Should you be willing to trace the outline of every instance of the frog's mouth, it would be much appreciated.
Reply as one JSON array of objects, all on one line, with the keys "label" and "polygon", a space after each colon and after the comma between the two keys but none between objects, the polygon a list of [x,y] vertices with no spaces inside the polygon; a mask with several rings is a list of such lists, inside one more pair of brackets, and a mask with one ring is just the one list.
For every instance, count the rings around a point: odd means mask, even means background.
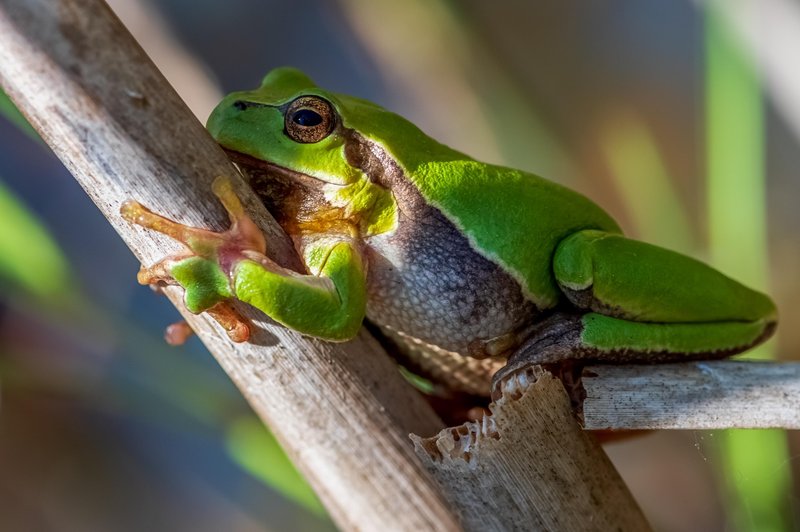
[{"label": "frog's mouth", "polygon": [[301,188],[311,188],[320,189],[325,185],[332,184],[311,176],[278,165],[252,156],[241,152],[222,147],[229,159],[235,163],[252,182],[256,177],[260,179],[271,178],[283,182],[287,184],[291,183]]},{"label": "frog's mouth", "polygon": [[240,169],[266,207],[284,229],[291,235],[297,233],[313,221],[319,218],[321,213],[327,213],[330,219],[344,219],[344,213],[339,209],[332,206],[325,198],[324,187],[329,184],[324,181],[236,151],[223,148],[227,155]]}]

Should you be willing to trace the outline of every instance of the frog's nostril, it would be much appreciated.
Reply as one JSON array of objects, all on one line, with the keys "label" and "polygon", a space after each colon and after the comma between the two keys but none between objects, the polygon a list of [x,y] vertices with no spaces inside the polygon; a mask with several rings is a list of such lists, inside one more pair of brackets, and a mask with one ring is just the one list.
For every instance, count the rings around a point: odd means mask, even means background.
[{"label": "frog's nostril", "polygon": [[241,111],[245,110],[248,106],[247,102],[240,100],[235,100],[237,101],[233,102],[233,107]]}]

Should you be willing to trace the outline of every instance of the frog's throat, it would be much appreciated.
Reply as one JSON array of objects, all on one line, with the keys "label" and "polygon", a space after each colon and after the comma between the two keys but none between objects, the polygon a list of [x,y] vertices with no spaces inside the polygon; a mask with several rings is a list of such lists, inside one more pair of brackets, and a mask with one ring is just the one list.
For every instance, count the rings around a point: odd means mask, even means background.
[{"label": "frog's throat", "polygon": [[286,232],[294,236],[305,233],[341,233],[353,237],[366,237],[394,230],[397,224],[397,204],[390,190],[376,183],[368,176],[356,182],[345,185],[335,185],[297,171],[232,150],[224,149],[230,159],[239,165],[266,206]]}]

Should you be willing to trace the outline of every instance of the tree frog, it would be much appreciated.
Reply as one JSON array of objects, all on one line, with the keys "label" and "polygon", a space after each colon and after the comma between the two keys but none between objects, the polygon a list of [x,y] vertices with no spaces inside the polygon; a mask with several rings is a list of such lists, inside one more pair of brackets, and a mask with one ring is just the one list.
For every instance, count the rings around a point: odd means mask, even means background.
[{"label": "tree frog", "polygon": [[282,268],[264,256],[266,244],[224,177],[215,181],[215,192],[231,214],[232,228],[222,233],[187,227],[161,217],[130,201],[122,212],[131,221],[182,240],[188,250],[139,272],[142,283],[173,282],[185,288],[185,304],[191,312],[211,311],[237,341],[247,338],[247,328],[224,303],[234,297],[259,309],[274,320],[301,333],[330,341],[345,341],[355,336],[366,319],[402,353],[403,364],[453,390],[483,395],[489,392],[490,376],[505,364],[496,379],[526,366],[575,359],[614,363],[671,361],[723,357],[746,350],[769,337],[776,325],[776,309],[770,298],[689,257],[625,237],[614,220],[587,197],[527,172],[479,162],[430,138],[409,121],[366,100],[324,90],[295,68],[279,68],[268,73],[258,89],[228,94],[210,115],[206,128],[243,171],[252,186],[292,240],[307,269],[299,273]]}]

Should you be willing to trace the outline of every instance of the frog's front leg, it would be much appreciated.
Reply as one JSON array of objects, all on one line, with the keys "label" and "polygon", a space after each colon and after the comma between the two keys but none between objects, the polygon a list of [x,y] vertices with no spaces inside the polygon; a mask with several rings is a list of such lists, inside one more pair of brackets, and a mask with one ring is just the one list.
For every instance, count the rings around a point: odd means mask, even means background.
[{"label": "frog's front leg", "polygon": [[260,309],[277,322],[302,333],[329,340],[345,340],[355,336],[363,320],[366,302],[365,270],[360,253],[355,243],[342,239],[323,239],[306,249],[306,263],[312,275],[300,274],[281,267],[265,256],[266,244],[262,234],[246,214],[229,181],[223,177],[214,181],[214,191],[230,215],[231,227],[226,231],[219,233],[183,225],[153,213],[136,202],[126,202],[121,212],[127,220],[171,236],[185,245],[187,252],[166,258],[149,268],[143,268],[138,277],[143,284],[163,282],[181,285],[185,290],[184,301],[188,310],[194,313],[208,312],[224,327],[234,341],[246,341],[248,334],[246,322],[227,302],[235,297]]},{"label": "frog's front leg", "polygon": [[495,384],[512,373],[531,364],[554,363],[569,359],[581,359],[610,363],[640,363],[719,358],[742,352],[768,338],[776,326],[777,316],[774,304],[769,297],[746,287],[701,262],[662,248],[601,231],[585,230],[569,236],[557,246],[553,261],[553,270],[557,283],[573,308],[553,315],[531,328],[523,345],[511,355],[507,365],[494,378]]}]

